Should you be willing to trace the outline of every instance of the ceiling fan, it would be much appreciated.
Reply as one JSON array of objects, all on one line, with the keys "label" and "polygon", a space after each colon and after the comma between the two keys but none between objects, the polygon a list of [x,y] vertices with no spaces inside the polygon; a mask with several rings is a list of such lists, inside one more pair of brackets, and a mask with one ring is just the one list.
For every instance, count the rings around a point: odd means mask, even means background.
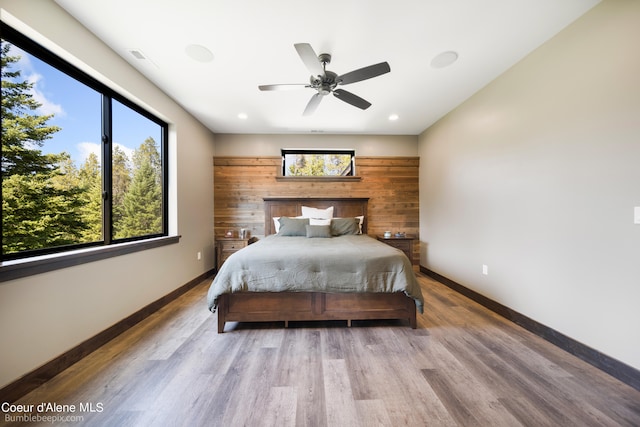
[{"label": "ceiling fan", "polygon": [[309,84],[284,84],[260,85],[258,89],[262,91],[285,90],[304,88],[312,88],[318,92],[312,96],[302,115],[311,115],[317,108],[323,96],[333,93],[336,98],[363,110],[367,109],[372,104],[353,93],[335,87],[365,80],[390,72],[390,67],[387,61],[355,70],[345,74],[339,75],[331,71],[326,70],[326,66],[331,60],[331,55],[326,53],[317,55],[309,43],[299,43],[294,46],[303,63],[311,73]]}]

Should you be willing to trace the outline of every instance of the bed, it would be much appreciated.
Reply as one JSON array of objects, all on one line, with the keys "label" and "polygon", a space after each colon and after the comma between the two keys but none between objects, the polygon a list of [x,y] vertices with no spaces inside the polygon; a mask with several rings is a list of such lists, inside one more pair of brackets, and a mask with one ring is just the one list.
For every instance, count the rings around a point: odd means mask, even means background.
[{"label": "bed", "polygon": [[[390,319],[406,319],[411,328],[416,328],[416,311],[422,312],[423,298],[410,261],[402,251],[382,243],[367,235],[367,198],[265,198],[265,237],[230,256],[221,267],[212,283],[207,296],[209,310],[218,314],[218,332],[223,333],[226,322],[262,322],[283,321],[286,328],[290,321],[341,320],[351,326],[351,320]],[[331,207],[331,218],[309,218],[327,212]],[[307,218],[299,218],[305,207]]]}]

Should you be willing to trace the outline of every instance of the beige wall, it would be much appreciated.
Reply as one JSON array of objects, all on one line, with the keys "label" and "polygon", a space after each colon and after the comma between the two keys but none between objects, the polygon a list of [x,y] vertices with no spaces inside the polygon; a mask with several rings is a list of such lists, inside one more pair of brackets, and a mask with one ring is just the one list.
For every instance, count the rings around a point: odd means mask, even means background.
[{"label": "beige wall", "polygon": [[[148,304],[213,268],[213,186],[212,161],[214,154],[214,138],[212,134],[64,12],[52,1],[0,0],[2,19],[35,37],[49,48],[82,66],[97,78],[147,107],[170,123],[170,189],[171,233],[181,235],[180,243],[12,281],[0,283],[0,388],[107,328]],[[203,260],[197,261],[197,251],[203,252]]]},{"label": "beige wall", "polygon": [[[422,265],[505,305],[580,342],[636,368],[640,368],[640,309],[640,225],[633,224],[633,209],[640,204],[640,1],[606,0],[600,4],[419,136],[419,152],[421,159],[420,190]],[[488,265],[488,275],[482,275],[482,264]]]},{"label": "beige wall", "polygon": [[357,156],[416,156],[418,152],[418,137],[410,135],[344,135],[322,134],[308,134],[304,135],[292,134],[216,134],[216,156],[280,156],[280,148],[338,148],[355,149]]},{"label": "beige wall", "polygon": [[[213,180],[211,162],[213,156],[278,155],[281,147],[350,147],[360,156],[421,156],[421,217],[422,265],[459,282],[630,365],[640,368],[637,326],[640,322],[637,302],[640,298],[640,225],[632,225],[632,206],[640,206],[639,169],[640,64],[637,46],[640,1],[605,1],[423,134],[414,136],[318,135],[217,135],[214,148],[214,136],[49,0],[38,0],[38,8],[23,0],[0,0],[3,20],[16,18],[43,35],[49,48],[63,47],[78,63],[102,71],[98,78],[128,93],[171,123],[171,231],[182,236],[178,244],[0,284],[0,388],[213,267]],[[489,265],[489,276],[481,276],[481,264]],[[203,261],[196,261],[196,251],[204,251]]]}]

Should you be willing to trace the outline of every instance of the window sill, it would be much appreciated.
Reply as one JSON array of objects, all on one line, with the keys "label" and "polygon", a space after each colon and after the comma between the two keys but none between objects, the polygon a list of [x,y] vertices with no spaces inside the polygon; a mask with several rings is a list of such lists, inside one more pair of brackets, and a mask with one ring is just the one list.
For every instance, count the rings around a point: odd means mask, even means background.
[{"label": "window sill", "polygon": [[361,176],[321,176],[317,177],[311,176],[276,176],[276,181],[285,182],[285,181],[308,182],[350,182],[361,181]]},{"label": "window sill", "polygon": [[180,236],[168,236],[138,241],[99,247],[95,247],[62,253],[12,261],[5,261],[0,264],[0,282],[7,281],[43,273],[87,263],[119,256],[167,245],[179,242]]}]

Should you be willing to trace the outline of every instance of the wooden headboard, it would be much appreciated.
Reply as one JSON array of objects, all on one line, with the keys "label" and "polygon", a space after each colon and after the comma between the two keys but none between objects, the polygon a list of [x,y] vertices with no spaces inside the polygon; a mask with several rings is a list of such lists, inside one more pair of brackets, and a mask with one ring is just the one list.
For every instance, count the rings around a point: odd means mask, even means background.
[{"label": "wooden headboard", "polygon": [[277,198],[264,198],[265,222],[265,235],[275,234],[275,230],[273,217],[279,217],[283,216],[294,217],[301,215],[302,206],[307,206],[322,209],[334,206],[334,217],[349,217],[364,216],[364,220],[362,226],[362,233],[367,234],[367,212],[368,198]]}]

